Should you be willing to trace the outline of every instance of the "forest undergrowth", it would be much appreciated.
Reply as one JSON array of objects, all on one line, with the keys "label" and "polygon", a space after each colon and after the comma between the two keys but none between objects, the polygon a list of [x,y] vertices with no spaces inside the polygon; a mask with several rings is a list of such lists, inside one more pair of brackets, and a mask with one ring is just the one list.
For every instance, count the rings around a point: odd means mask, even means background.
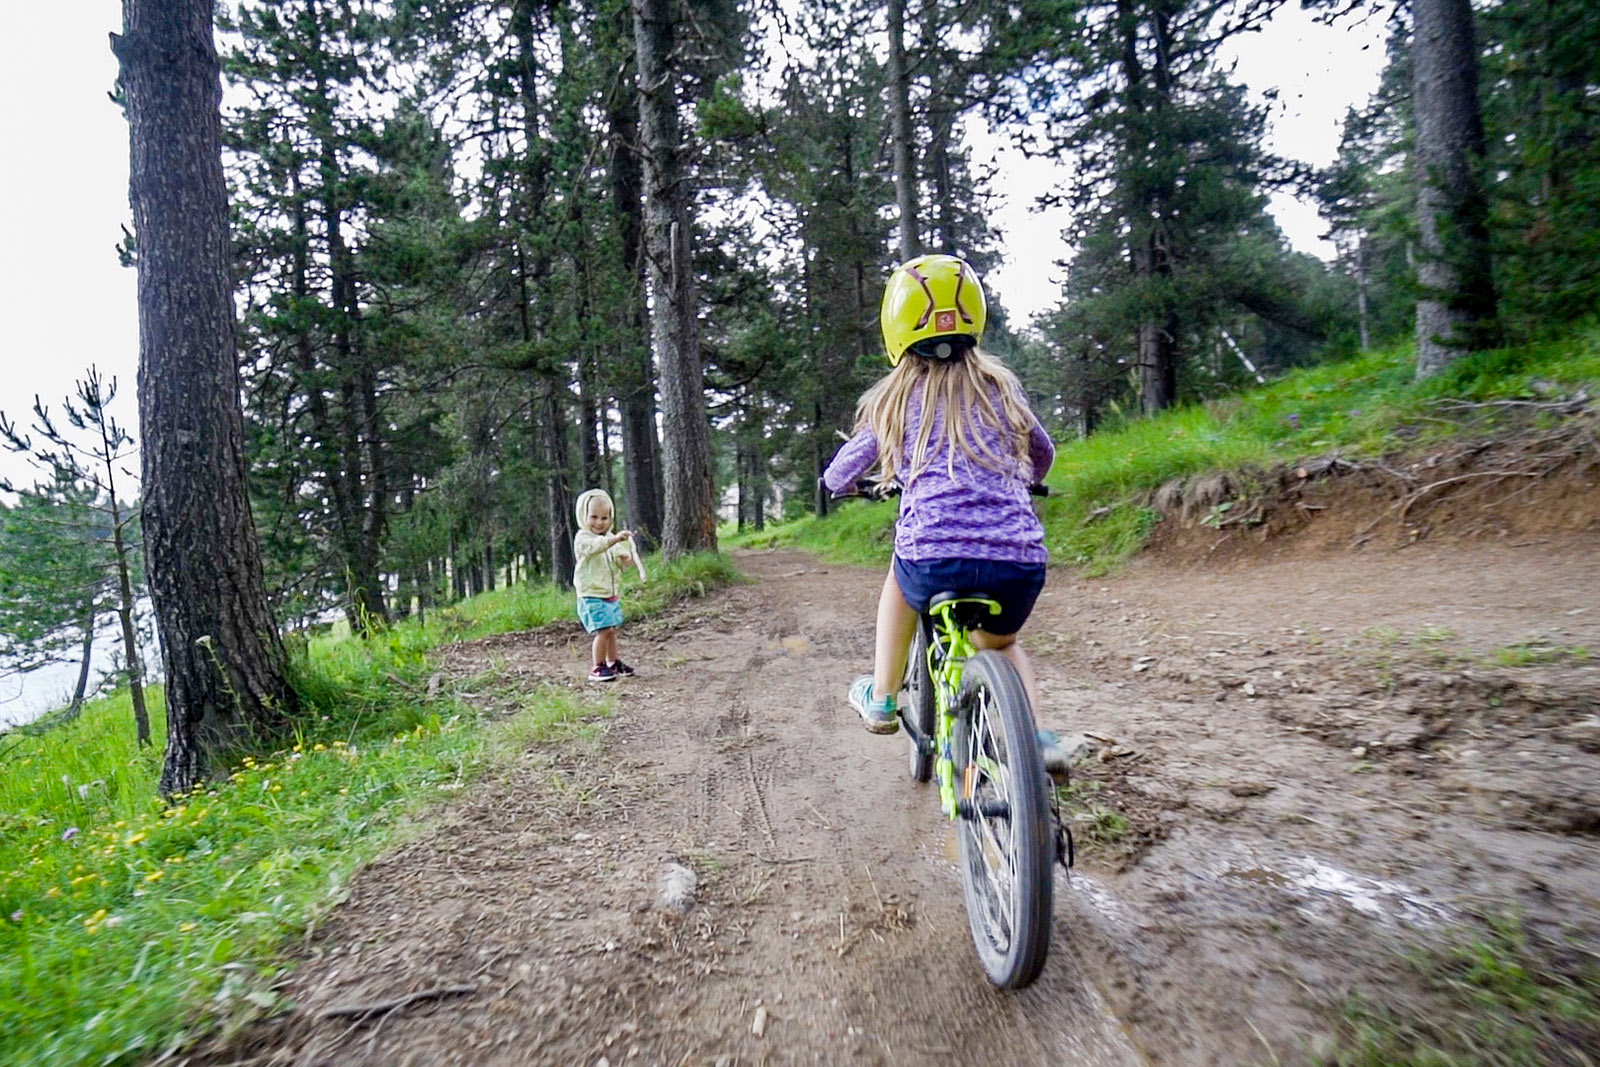
[{"label": "forest undergrowth", "polygon": [[[1173,409],[1151,418],[1121,418],[1084,439],[1059,445],[1055,465],[1046,480],[1051,495],[1037,502],[1052,559],[1094,576],[1114,569],[1143,548],[1162,517],[1152,500],[1162,485],[1199,476],[1266,470],[1329,455],[1352,460],[1419,452],[1449,440],[1502,432],[1506,421],[1490,410],[1452,405],[1452,401],[1476,404],[1518,399],[1550,403],[1600,391],[1600,326],[1591,326],[1556,341],[1471,354],[1430,379],[1416,381],[1414,345],[1405,344],[1298,371],[1258,389]],[[891,553],[895,503],[852,503],[823,518],[809,516],[758,531],[728,532],[727,542],[747,547],[797,546],[842,563],[885,565]]]},{"label": "forest undergrowth", "polygon": [[[241,1024],[276,1007],[270,981],[282,966],[278,953],[338,902],[353,871],[398,842],[419,823],[416,817],[529,748],[591,733],[610,711],[607,700],[581,699],[557,685],[509,695],[516,711],[492,719],[468,702],[476,691],[501,685],[493,674],[447,683],[437,669],[437,653],[454,642],[545,626],[571,617],[571,592],[557,587],[514,585],[399,624],[365,641],[328,634],[292,643],[295,685],[306,711],[271,755],[241,758],[226,775],[168,803],[155,796],[165,730],[160,688],[152,690],[155,745],[137,749],[126,692],[94,702],[73,722],[42,731],[15,730],[0,736],[0,1059],[15,1065],[133,1061],[182,1046],[207,1029]],[[636,619],[739,579],[726,557],[701,555],[651,567],[651,583],[629,589],[629,614]]]}]

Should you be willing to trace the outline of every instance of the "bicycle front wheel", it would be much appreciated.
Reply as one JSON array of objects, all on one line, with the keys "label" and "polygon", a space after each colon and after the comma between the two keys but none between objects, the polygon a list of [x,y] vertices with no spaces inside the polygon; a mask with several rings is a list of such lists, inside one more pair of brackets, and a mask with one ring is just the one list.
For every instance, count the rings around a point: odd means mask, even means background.
[{"label": "bicycle front wheel", "polygon": [[1053,844],[1048,815],[1048,793],[1032,713],[1020,679],[1013,665],[996,651],[980,651],[965,664],[957,711],[955,753],[961,802],[959,829],[961,869],[970,927],[977,952],[990,982],[1003,990],[1026,987],[1040,974],[1048,951],[1053,901]]},{"label": "bicycle front wheel", "polygon": [[918,741],[918,733],[931,745],[935,732],[936,701],[928,661],[928,636],[926,620],[919,620],[907,664],[904,683],[905,702],[903,713],[908,723],[909,773],[916,782],[927,782],[931,777],[934,764],[933,751],[924,751]]}]

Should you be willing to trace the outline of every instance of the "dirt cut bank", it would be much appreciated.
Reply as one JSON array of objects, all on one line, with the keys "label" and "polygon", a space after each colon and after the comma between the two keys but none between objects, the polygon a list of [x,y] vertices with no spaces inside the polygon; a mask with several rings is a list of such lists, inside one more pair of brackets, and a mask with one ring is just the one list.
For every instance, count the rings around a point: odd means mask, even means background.
[{"label": "dirt cut bank", "polygon": [[[930,794],[905,777],[903,740],[865,735],[841,700],[848,679],[866,668],[878,575],[779,550],[739,556],[754,581],[625,631],[625,654],[641,673],[603,694],[613,705],[595,740],[535,745],[505,777],[478,786],[405,848],[358,876],[349,899],[311,939],[284,990],[295,1010],[250,1028],[197,1062],[280,1064],[754,1064],[758,1063],[1213,1064],[1308,1062],[1332,1050],[1333,1011],[1345,990],[1393,990],[1409,980],[1397,953],[1482,916],[1517,910],[1536,928],[1600,946],[1600,855],[1594,821],[1600,730],[1592,702],[1600,672],[1580,651],[1600,648],[1600,552],[1583,536],[1522,548],[1480,544],[1363,551],[1329,560],[1240,558],[1224,567],[1187,568],[1148,559],[1119,578],[1086,582],[1055,574],[1025,636],[1040,671],[1045,725],[1083,737],[1088,758],[1076,789],[1080,837],[1093,845],[1071,883],[1059,878],[1053,953],[1039,984],[1015,996],[987,989],[968,943],[950,837]],[[464,645],[449,667],[462,678],[496,666],[504,702],[523,684],[581,684],[586,646],[574,626]],[[685,910],[662,899],[669,881]]]}]

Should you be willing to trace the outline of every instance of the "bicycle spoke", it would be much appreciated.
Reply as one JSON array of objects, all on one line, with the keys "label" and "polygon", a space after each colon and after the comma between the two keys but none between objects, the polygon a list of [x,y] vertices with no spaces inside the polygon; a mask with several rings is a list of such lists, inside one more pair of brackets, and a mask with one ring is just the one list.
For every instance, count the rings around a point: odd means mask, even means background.
[{"label": "bicycle spoke", "polygon": [[[979,837],[978,853],[983,863],[982,877],[987,890],[984,908],[986,923],[996,948],[1003,951],[1009,946],[1012,932],[1010,909],[1016,877],[1015,863],[1011,845],[1009,819],[987,817],[975,814],[971,831]],[[971,759],[981,772],[970,799],[979,806],[990,793],[1004,803],[1010,803],[1010,776],[1004,757],[1007,748],[1002,735],[996,734],[990,693],[981,691],[972,724]]]},{"label": "bicycle spoke", "polygon": [[1051,886],[1042,826],[1046,796],[1042,768],[1032,757],[1034,726],[1027,698],[1014,669],[993,652],[977,652],[967,661],[957,713],[961,728],[956,737],[960,791],[962,871],[969,921],[974,942],[991,982],[1002,989],[1022,988],[1037,977],[1049,945]]}]

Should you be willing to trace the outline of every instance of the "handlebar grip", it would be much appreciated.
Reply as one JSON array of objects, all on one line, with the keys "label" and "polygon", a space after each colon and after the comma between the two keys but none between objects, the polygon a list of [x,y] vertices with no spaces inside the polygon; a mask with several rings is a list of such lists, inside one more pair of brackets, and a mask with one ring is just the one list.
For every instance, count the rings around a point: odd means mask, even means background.
[{"label": "handlebar grip", "polygon": [[[843,492],[829,491],[830,498],[837,500],[857,497],[875,500],[883,500],[900,494],[902,487],[897,479],[886,483],[872,479],[859,479],[850,490]],[[819,479],[818,484],[826,489],[824,481]]]}]

